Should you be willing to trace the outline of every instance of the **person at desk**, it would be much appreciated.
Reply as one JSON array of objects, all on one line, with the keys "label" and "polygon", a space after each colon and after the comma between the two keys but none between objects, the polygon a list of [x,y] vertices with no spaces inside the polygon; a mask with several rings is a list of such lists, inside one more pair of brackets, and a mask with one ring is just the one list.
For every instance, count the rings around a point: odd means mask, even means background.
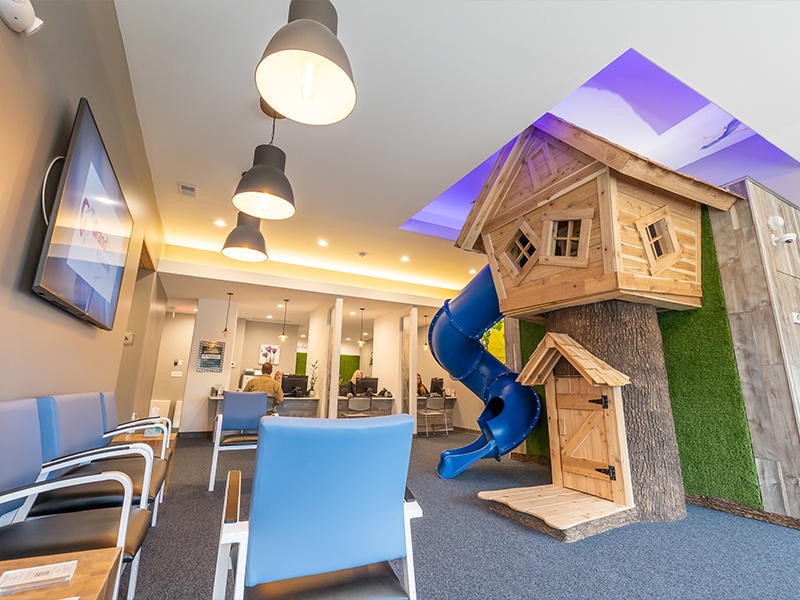
[{"label": "person at desk", "polygon": [[356,395],[356,380],[365,376],[361,370],[356,370],[353,375],[350,381],[344,386],[345,394],[347,397],[351,396]]},{"label": "person at desk", "polygon": [[279,370],[275,372],[274,377],[275,381],[282,387],[283,372]]},{"label": "person at desk", "polygon": [[421,376],[418,372],[417,374],[417,396],[425,396],[429,395],[429,391],[422,381]]},{"label": "person at desk", "polygon": [[243,390],[245,392],[267,392],[268,396],[273,397],[276,405],[283,403],[283,392],[280,384],[271,376],[273,365],[267,361],[261,367],[262,375],[252,379],[246,384]]}]

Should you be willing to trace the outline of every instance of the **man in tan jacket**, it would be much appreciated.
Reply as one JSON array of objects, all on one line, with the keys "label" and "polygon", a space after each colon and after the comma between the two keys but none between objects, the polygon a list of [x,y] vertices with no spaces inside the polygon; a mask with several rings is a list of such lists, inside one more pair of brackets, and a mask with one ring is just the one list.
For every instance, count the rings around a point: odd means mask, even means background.
[{"label": "man in tan jacket", "polygon": [[262,375],[252,379],[246,384],[243,390],[245,392],[267,392],[268,396],[273,397],[276,405],[283,403],[283,392],[280,385],[271,375],[273,367],[272,363],[266,362],[262,366]]}]

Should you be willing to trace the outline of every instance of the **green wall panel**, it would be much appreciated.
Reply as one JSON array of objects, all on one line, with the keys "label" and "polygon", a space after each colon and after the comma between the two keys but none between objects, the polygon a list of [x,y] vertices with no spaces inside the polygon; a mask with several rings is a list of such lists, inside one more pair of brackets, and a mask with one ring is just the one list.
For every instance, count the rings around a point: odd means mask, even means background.
[{"label": "green wall panel", "polygon": [[664,312],[659,314],[671,399],[685,488],[687,493],[725,498],[761,509],[762,505],[746,415],[708,212],[704,208],[702,220],[702,255],[703,307],[697,310]]}]

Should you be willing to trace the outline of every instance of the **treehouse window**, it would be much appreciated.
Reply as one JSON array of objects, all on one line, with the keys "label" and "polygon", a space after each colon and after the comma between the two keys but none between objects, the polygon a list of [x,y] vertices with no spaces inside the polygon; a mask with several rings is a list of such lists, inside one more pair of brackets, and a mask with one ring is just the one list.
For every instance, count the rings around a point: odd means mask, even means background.
[{"label": "treehouse window", "polygon": [[676,263],[681,257],[680,248],[668,208],[663,207],[636,221],[635,225],[641,237],[648,263],[651,275],[657,275]]},{"label": "treehouse window", "polygon": [[588,256],[589,236],[593,214],[593,209],[584,209],[584,210],[548,213],[542,214],[543,224],[543,254],[540,261],[548,264],[579,267],[588,267]]},{"label": "treehouse window", "polygon": [[532,186],[534,190],[541,188],[553,181],[558,177],[558,171],[551,148],[547,142],[537,141],[530,155],[526,160],[527,165],[531,179]]},{"label": "treehouse window", "polygon": [[506,242],[500,247],[504,248],[500,258],[501,262],[506,268],[510,274],[520,278],[526,274],[537,260],[539,255],[540,240],[526,221],[522,218],[518,220],[513,229],[511,235],[506,238]]}]

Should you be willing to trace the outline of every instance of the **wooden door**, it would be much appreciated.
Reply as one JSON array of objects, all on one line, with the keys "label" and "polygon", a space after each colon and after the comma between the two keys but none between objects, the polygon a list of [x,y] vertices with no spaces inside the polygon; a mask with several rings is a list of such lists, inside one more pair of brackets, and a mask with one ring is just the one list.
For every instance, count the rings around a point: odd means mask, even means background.
[{"label": "wooden door", "polygon": [[554,484],[597,496],[625,506],[633,506],[624,424],[619,389],[606,386],[594,386],[582,377],[559,377],[551,376],[548,380],[547,398],[553,477]]}]

